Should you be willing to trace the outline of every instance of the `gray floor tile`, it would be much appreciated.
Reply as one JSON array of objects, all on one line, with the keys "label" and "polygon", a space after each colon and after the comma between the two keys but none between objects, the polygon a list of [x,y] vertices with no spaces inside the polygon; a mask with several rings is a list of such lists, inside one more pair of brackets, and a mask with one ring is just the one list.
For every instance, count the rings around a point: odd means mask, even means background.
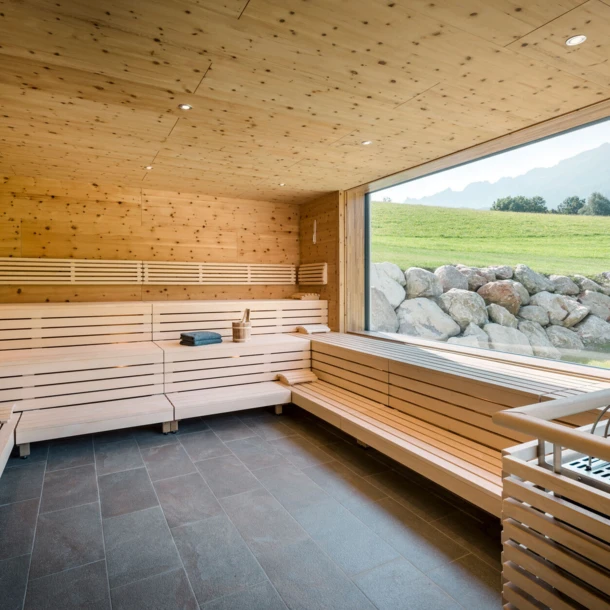
[{"label": "gray floor tile", "polygon": [[296,419],[285,414],[282,419],[286,426],[290,428],[294,432],[304,437],[314,444],[320,446],[335,444],[341,440],[333,430],[329,430],[321,426],[314,420],[307,418],[300,418]]},{"label": "gray floor tile", "polygon": [[254,436],[250,438],[233,441],[227,443],[227,447],[252,471],[263,468],[284,463],[288,460],[281,454],[268,442],[257,436]]},{"label": "gray floor tile", "polygon": [[409,562],[403,559],[389,563],[354,578],[354,581],[379,610],[417,609],[422,610],[458,610],[462,607],[444,593]]},{"label": "gray floor tile", "polygon": [[425,520],[432,521],[456,511],[456,508],[429,490],[420,486],[396,472],[391,470],[369,476],[367,480],[381,489],[388,495]]},{"label": "gray floor tile", "polygon": [[234,526],[225,515],[220,515],[184,527],[174,528],[172,532],[199,604],[203,604],[214,599],[224,596],[265,580],[265,576],[259,565]]},{"label": "gray floor tile", "polygon": [[330,499],[293,511],[294,517],[328,556],[348,575],[353,575],[368,570],[399,557],[399,553],[391,546],[385,542],[334,499]]},{"label": "gray floor tile", "polygon": [[98,502],[43,514],[39,516],[34,548],[32,555],[30,578],[34,579],[103,559],[104,555],[100,509]]},{"label": "gray floor tile", "polygon": [[244,590],[224,597],[208,603],[203,606],[203,610],[287,610],[287,608],[270,582],[266,581],[257,585],[254,585]]},{"label": "gray floor tile", "polygon": [[271,581],[285,602],[291,610],[374,610],[373,606],[362,593],[319,548],[310,538],[261,553],[258,558]]},{"label": "gray floor tile", "polygon": [[270,441],[270,443],[277,451],[286,456],[289,461],[298,468],[305,468],[334,460],[332,456],[321,447],[315,445],[303,437],[297,435]]},{"label": "gray floor tile", "polygon": [[231,453],[227,446],[217,437],[213,431],[207,430],[208,431],[197,432],[181,435],[179,438],[180,442],[193,462],[195,462],[210,458],[223,456]]},{"label": "gray floor tile", "polygon": [[15,447],[12,454],[7,463],[5,468],[21,467],[30,465],[34,462],[46,462],[48,455],[50,443],[47,441],[30,443],[30,455],[25,459],[20,458],[18,454],[18,448]]},{"label": "gray floor tile", "polygon": [[40,511],[42,513],[99,501],[95,466],[90,464],[83,466],[49,472],[45,474]]},{"label": "gray floor tile", "polygon": [[133,429],[133,436],[141,447],[149,447],[173,444],[178,443],[177,435],[169,433],[164,435],[162,432],[162,424],[154,424],[147,426],[139,427]]},{"label": "gray floor tile", "polygon": [[196,432],[204,431],[209,430],[209,426],[203,418],[199,417],[194,417],[196,418],[192,418],[181,420],[179,422],[177,434],[181,435]]},{"label": "gray floor tile", "polygon": [[493,568],[486,563],[471,554],[430,572],[428,576],[432,580],[454,599],[459,601],[462,605],[470,610],[483,610],[498,609],[502,608],[501,589],[501,572]]},{"label": "gray floor tile", "polygon": [[279,465],[255,471],[255,475],[272,495],[290,512],[298,508],[303,508],[331,497],[318,485],[314,482],[301,470],[289,463]]},{"label": "gray floor tile", "polygon": [[350,508],[376,501],[386,497],[386,493],[355,473],[339,461],[334,461],[306,469],[303,472],[343,505]]},{"label": "gray floor tile", "polygon": [[24,610],[80,610],[85,608],[89,610],[110,610],[110,600],[105,561],[101,560],[84,566],[71,569],[33,580],[29,582]]},{"label": "gray floor tile", "polygon": [[222,509],[212,492],[199,473],[194,473],[155,482],[154,486],[162,508],[170,528],[184,525],[205,519],[212,516],[222,513]]},{"label": "gray floor tile", "polygon": [[141,449],[142,456],[152,480],[154,481],[171,477],[189,474],[196,471],[195,467],[183,447],[179,444],[168,445],[144,448]]},{"label": "gray floor tile", "polygon": [[223,499],[221,503],[230,518],[237,528],[248,545],[256,555],[262,551],[275,549],[283,545],[299,541],[307,538],[307,534],[294,519],[266,489],[259,489]]},{"label": "gray floor tile", "polygon": [[183,568],[172,571],[150,577],[112,590],[112,602],[113,610],[198,610],[198,606]]},{"label": "gray floor tile", "polygon": [[3,610],[21,610],[23,605],[30,562],[30,555],[24,555],[0,561],[0,604]]},{"label": "gray floor tile", "polygon": [[233,455],[226,456],[200,461],[195,464],[205,480],[217,497],[221,498],[252,490],[261,487],[260,483],[244,465],[240,460]]},{"label": "gray floor tile", "polygon": [[133,428],[125,428],[106,431],[95,434],[93,436],[94,447],[96,451],[104,445],[119,442],[124,442],[130,440],[135,441]]},{"label": "gray floor tile", "polygon": [[6,468],[0,479],[0,505],[27,500],[34,498],[39,498],[41,493],[45,469],[45,462],[37,462],[27,463],[26,459],[26,464],[20,467],[10,468]]},{"label": "gray floor tile", "polygon": [[95,456],[97,472],[99,476],[132,469],[144,466],[141,456],[139,447],[134,437],[129,439],[95,445]]},{"label": "gray floor tile", "polygon": [[145,468],[140,468],[106,475],[98,477],[99,488],[103,518],[112,517],[156,506],[158,502],[148,474]]},{"label": "gray floor tile", "polygon": [[251,428],[256,434],[269,441],[293,435],[297,433],[284,422],[282,417],[266,413],[262,415],[247,417],[240,416],[243,422]]},{"label": "gray floor tile", "polygon": [[158,574],[179,568],[181,564],[170,532],[160,507],[148,509],[121,515],[104,520],[104,537],[110,587],[115,588]]},{"label": "gray floor tile", "polygon": [[204,420],[222,441],[231,441],[251,437],[257,434],[240,419],[236,415],[230,414],[208,416]]},{"label": "gray floor tile", "polygon": [[0,506],[0,560],[23,555],[31,553],[38,512],[39,498]]},{"label": "gray floor tile", "polygon": [[49,449],[47,464],[47,471],[51,471],[85,465],[94,463],[93,442],[91,436],[81,436],[62,439],[51,442]]},{"label": "gray floor tile", "polygon": [[385,498],[374,504],[360,506],[352,510],[355,515],[376,533],[424,573],[454,560],[467,554],[467,550],[450,538],[391,498]]},{"label": "gray floor tile", "polygon": [[367,450],[357,445],[343,441],[332,445],[325,446],[325,450],[335,458],[357,474],[361,476],[366,476],[388,470],[388,466],[377,460],[368,453]]}]

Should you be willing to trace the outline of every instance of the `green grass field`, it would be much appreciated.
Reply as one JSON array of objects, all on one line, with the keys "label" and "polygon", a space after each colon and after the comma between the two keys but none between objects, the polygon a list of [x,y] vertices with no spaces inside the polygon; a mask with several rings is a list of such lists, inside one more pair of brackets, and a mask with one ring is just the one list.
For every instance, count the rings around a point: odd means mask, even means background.
[{"label": "green grass field", "polygon": [[610,270],[610,217],[572,216],[483,211],[402,204],[373,202],[371,206],[372,244],[371,251],[373,262],[389,261],[397,264],[403,269],[413,266],[435,268],[443,264],[460,263],[473,266],[526,264],[538,272],[570,275],[577,274],[592,276]]}]

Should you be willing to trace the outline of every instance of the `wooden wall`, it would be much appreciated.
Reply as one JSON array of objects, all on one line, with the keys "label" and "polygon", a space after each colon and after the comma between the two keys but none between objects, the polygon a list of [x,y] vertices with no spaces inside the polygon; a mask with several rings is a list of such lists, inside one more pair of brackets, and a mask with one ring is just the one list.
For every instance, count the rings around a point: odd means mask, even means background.
[{"label": "wooden wall", "polygon": [[[329,312],[329,324],[332,330],[339,331],[341,327],[340,322],[341,266],[342,231],[341,226],[342,219],[341,208],[342,193],[337,191],[300,205],[300,263],[328,262],[328,284],[324,286],[301,286],[300,291],[305,292],[319,292],[322,299],[328,300]],[[313,233],[314,219],[317,225],[316,238],[316,244],[313,243]]]},{"label": "wooden wall", "polygon": [[[185,193],[5,175],[0,181],[0,256],[64,258],[267,263],[299,264],[299,206]],[[0,286],[0,302],[33,302],[232,298],[286,298],[296,291],[294,286]]]}]

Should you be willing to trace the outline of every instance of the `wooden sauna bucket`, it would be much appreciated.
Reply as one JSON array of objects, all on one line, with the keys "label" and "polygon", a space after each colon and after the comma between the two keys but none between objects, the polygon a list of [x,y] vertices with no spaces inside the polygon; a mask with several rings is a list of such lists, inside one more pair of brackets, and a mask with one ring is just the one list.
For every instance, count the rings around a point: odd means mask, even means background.
[{"label": "wooden sauna bucket", "polygon": [[233,322],[232,325],[233,342],[239,343],[248,341],[251,337],[251,330],[252,326],[250,320],[250,310],[246,309],[243,316],[241,320],[237,322]]}]

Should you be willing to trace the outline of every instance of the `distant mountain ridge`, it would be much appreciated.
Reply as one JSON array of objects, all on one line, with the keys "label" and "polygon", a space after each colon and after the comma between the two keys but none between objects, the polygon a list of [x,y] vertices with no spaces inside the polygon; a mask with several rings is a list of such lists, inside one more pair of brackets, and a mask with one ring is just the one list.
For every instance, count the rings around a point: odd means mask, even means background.
[{"label": "distant mountain ridge", "polygon": [[550,168],[536,168],[520,176],[512,178],[503,178],[493,184],[487,181],[472,183],[462,191],[445,190],[436,194],[418,199],[406,199],[404,203],[460,208],[489,209],[495,200],[502,197],[523,195],[529,197],[539,195],[546,199],[548,209],[555,209],[566,197],[574,195],[585,198],[593,192],[598,191],[610,198],[610,143],[605,143],[597,148],[584,152],[565,160]]}]

